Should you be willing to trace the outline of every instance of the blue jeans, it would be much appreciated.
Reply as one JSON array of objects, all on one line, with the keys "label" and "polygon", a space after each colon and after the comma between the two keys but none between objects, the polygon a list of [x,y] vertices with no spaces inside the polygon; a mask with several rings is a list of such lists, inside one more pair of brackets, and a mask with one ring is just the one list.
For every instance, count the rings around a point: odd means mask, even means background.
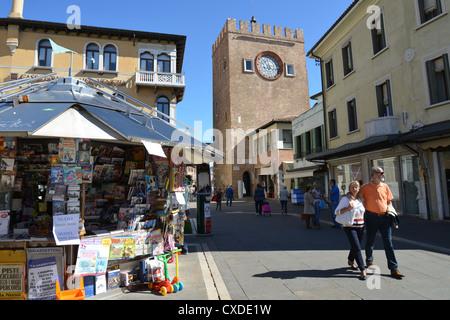
[{"label": "blue jeans", "polygon": [[265,200],[256,200],[255,203],[255,209],[257,214],[261,215],[262,213],[262,209],[263,201]]},{"label": "blue jeans", "polygon": [[316,202],[314,205],[315,211],[315,222],[316,226],[318,226],[320,222],[319,223],[320,213],[320,202]]},{"label": "blue jeans", "polygon": [[333,222],[336,227],[341,227],[341,224],[337,223],[335,219],[336,219],[336,216],[335,211],[339,203],[339,201],[337,200],[331,200],[331,213]]},{"label": "blue jeans", "polygon": [[379,230],[382,237],[388,268],[392,271],[398,268],[397,260],[396,259],[392,242],[392,221],[390,217],[386,216],[377,216],[376,214],[365,211],[365,219],[366,235],[367,237],[365,249],[366,253],[366,262],[373,262],[373,254],[375,238],[378,230]]},{"label": "blue jeans", "polygon": [[344,227],[344,230],[350,243],[351,247],[348,257],[348,260],[352,262],[355,260],[360,270],[365,270],[365,266],[361,250],[361,245],[363,237],[363,232],[364,228],[363,228]]},{"label": "blue jeans", "polygon": [[281,208],[283,213],[287,213],[287,202],[289,201],[285,200],[280,200]]}]

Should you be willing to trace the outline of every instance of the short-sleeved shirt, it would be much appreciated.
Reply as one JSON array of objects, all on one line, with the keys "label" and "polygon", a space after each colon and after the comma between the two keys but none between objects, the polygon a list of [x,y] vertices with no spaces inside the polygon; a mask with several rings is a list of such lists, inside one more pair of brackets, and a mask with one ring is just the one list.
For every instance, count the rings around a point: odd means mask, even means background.
[{"label": "short-sleeved shirt", "polygon": [[366,210],[372,212],[380,214],[387,212],[387,203],[394,198],[388,185],[381,182],[377,185],[371,181],[361,186],[361,196],[364,201],[364,206]]},{"label": "short-sleeved shirt", "polygon": [[331,201],[339,201],[340,196],[340,192],[338,187],[335,185],[334,185],[331,191],[330,198]]}]

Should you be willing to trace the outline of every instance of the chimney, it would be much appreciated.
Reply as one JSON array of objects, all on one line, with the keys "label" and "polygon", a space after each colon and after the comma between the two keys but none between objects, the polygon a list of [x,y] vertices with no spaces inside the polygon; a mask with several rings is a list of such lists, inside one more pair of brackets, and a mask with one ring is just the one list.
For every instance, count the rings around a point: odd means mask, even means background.
[{"label": "chimney", "polygon": [[12,8],[8,18],[14,18],[23,19],[23,12],[24,0],[13,0],[12,4]]}]

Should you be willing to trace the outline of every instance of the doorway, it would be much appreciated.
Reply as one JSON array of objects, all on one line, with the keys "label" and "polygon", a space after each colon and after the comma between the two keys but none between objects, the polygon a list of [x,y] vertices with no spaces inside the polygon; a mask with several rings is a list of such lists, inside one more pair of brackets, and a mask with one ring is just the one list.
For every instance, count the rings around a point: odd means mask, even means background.
[{"label": "doorway", "polygon": [[250,175],[247,171],[243,173],[243,182],[244,188],[243,193],[244,197],[248,197],[251,196],[251,182]]}]

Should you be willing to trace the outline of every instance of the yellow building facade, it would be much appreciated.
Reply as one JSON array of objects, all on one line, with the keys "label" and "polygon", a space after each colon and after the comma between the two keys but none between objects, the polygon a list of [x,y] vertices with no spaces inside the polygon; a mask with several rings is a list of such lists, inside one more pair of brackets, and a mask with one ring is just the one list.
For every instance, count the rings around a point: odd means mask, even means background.
[{"label": "yellow building facade", "polygon": [[[176,106],[183,98],[185,87],[185,76],[182,72],[186,36],[139,31],[86,26],[73,27],[62,23],[28,20],[22,17],[24,0],[13,0],[11,12],[7,18],[0,18],[0,82],[37,77],[48,74],[45,80],[70,75],[100,87],[92,79],[122,92],[161,112],[156,114],[172,123],[176,123]],[[73,57],[70,53],[57,53],[52,44],[74,51]]]},{"label": "yellow building facade", "polygon": [[386,181],[394,194],[396,208],[404,214],[410,214],[434,220],[450,218],[448,182],[450,178],[450,72],[449,67],[450,45],[448,34],[450,27],[449,0],[407,0],[393,1],[357,0],[352,3],[339,19],[309,52],[308,57],[321,61],[322,81],[324,98],[327,150],[308,156],[307,160],[327,162],[330,178],[335,178],[342,192],[347,191],[349,180],[358,180],[364,183],[370,181],[370,167],[381,166],[386,173]]}]

